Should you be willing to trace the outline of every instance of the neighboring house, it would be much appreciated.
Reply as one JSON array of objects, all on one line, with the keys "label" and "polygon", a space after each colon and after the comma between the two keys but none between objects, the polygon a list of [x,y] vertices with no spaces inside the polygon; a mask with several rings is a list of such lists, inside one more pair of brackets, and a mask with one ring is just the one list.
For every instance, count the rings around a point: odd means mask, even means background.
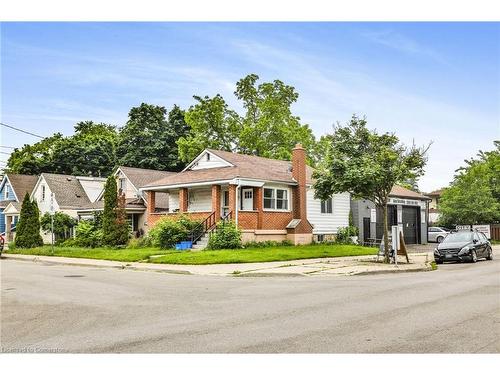
[{"label": "neighboring house", "polygon": [[[429,198],[417,192],[396,185],[392,188],[389,198],[387,215],[389,230],[392,225],[399,225],[402,229],[406,244],[427,244],[428,206]],[[368,200],[352,200],[351,207],[354,223],[359,229],[359,238],[361,242],[366,243],[374,241],[378,242],[382,239],[383,231],[383,210],[376,207],[374,203]]]},{"label": "neighboring house", "polygon": [[[350,195],[348,193],[337,194],[326,201],[321,201],[314,198],[312,174],[313,169],[306,165],[306,152],[300,144],[293,149],[291,162],[209,149],[205,150],[197,157],[181,172],[171,175],[145,186],[141,190],[148,193],[147,204],[147,227],[151,228],[160,219],[166,216],[176,217],[180,213],[186,213],[195,218],[212,222],[224,219],[233,220],[242,230],[243,242],[288,239],[296,244],[312,242],[313,238],[322,241],[325,235],[335,235],[339,227],[344,227],[348,225]],[[169,200],[167,208],[158,207],[158,195],[162,193],[168,193]],[[209,226],[208,231],[212,230],[214,226]]]},{"label": "neighboring house", "polygon": [[[8,242],[12,240],[12,236],[11,229],[15,227],[19,218],[19,213],[21,205],[26,193],[31,193],[38,177],[37,176],[17,174],[11,174],[5,174],[0,184],[0,233],[6,233]],[[6,211],[7,207],[10,210]]]},{"label": "neighboring house", "polygon": [[[144,224],[146,217],[146,202],[142,195],[140,188],[160,179],[173,175],[176,172],[171,172],[129,167],[121,166],[114,173],[117,183],[118,193],[125,193],[127,217],[133,232],[140,233],[144,233]],[[79,209],[77,213],[79,218],[86,219],[93,218],[95,211],[102,211],[104,207],[104,189],[102,185],[97,198],[93,203],[86,207]],[[168,194],[164,193],[158,195],[156,204],[159,209],[168,210]]]},{"label": "neighboring house", "polygon": [[[65,175],[59,174],[43,173],[39,176],[31,195],[32,199],[36,201],[41,215],[43,215],[48,212],[62,212],[76,219],[78,218],[78,210],[91,205],[97,199],[103,188],[105,182],[104,178]],[[41,233],[45,243],[51,242],[51,233]]]},{"label": "neighboring house", "polygon": [[434,225],[439,219],[440,215],[439,208],[440,199],[443,191],[443,189],[439,189],[427,194],[426,194],[431,200],[429,203],[429,223],[430,225]]}]

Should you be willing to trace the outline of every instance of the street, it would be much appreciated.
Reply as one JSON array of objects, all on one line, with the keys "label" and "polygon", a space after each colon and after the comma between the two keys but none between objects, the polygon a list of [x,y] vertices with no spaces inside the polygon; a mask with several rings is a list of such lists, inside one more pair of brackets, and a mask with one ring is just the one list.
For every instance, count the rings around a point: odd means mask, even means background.
[{"label": "street", "polygon": [[12,260],[0,260],[1,282],[1,351],[6,352],[55,352],[232,353],[500,353],[500,255],[497,248],[495,261],[480,260],[477,264],[443,264],[437,271],[366,276],[266,277],[233,277],[181,275],[139,271],[54,265]]}]

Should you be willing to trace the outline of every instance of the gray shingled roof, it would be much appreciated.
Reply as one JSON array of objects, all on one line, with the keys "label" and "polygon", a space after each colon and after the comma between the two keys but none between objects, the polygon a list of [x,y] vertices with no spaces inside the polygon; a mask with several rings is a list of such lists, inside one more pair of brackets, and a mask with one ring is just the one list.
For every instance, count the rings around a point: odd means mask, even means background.
[{"label": "gray shingled roof", "polygon": [[177,174],[176,172],[172,172],[131,167],[121,166],[119,168],[128,178],[137,189],[152,183],[163,178]]},{"label": "gray shingled roof", "polygon": [[74,209],[89,207],[91,203],[82,186],[79,180],[74,176],[46,173],[42,173],[42,175],[50,189],[54,194],[56,201],[61,208]]},{"label": "gray shingled roof", "polygon": [[19,201],[22,202],[26,193],[31,194],[32,191],[39,177],[34,175],[12,174],[7,174],[8,180],[10,182],[11,186],[15,193]]}]

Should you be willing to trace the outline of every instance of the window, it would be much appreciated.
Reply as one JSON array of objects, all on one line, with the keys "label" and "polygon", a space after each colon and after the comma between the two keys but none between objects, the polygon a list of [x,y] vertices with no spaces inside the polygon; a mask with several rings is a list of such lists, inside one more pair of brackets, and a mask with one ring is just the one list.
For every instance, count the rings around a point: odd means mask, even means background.
[{"label": "window", "polygon": [[264,209],[273,210],[289,210],[289,205],[288,203],[289,199],[288,195],[288,189],[268,188],[264,188]]},{"label": "window", "polygon": [[45,199],[45,185],[42,185],[42,193],[41,200],[44,201]]},{"label": "window", "polygon": [[429,230],[429,232],[440,232],[439,228],[434,227],[430,227]]},{"label": "window", "polygon": [[9,198],[9,191],[10,187],[7,183],[4,187],[5,191],[5,200],[8,200]]},{"label": "window", "polygon": [[210,155],[208,152],[206,155],[206,161],[210,161]]},{"label": "window", "polygon": [[119,181],[119,189],[121,192],[125,192],[126,186],[126,179],[124,178],[120,178]]},{"label": "window", "polygon": [[229,207],[229,191],[227,190],[223,192],[223,207]]},{"label": "window", "polygon": [[329,213],[329,214],[333,213],[333,199],[331,198],[326,199],[328,200],[322,201],[321,202],[321,213]]}]

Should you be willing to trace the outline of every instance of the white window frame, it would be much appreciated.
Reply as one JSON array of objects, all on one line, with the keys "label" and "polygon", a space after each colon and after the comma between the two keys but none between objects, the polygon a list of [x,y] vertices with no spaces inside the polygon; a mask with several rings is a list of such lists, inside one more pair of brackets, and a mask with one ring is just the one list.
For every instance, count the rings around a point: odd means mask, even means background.
[{"label": "white window frame", "polygon": [[5,189],[4,196],[5,199],[3,200],[9,200],[9,184],[5,184],[4,189]]},{"label": "white window frame", "polygon": [[45,185],[42,184],[41,187],[41,200],[42,202],[45,201],[46,192],[46,188]]},{"label": "white window frame", "polygon": [[[262,197],[263,211],[282,212],[289,212],[292,210],[291,203],[292,202],[291,191],[289,188],[284,187],[264,186],[263,189],[262,193]],[[287,200],[287,208],[285,209],[278,209],[277,206],[277,191],[280,190],[286,191],[287,197],[286,202]],[[273,195],[271,199],[273,199],[274,203],[274,208],[265,208],[265,191],[266,189],[271,190],[273,190]]]},{"label": "white window frame", "polygon": [[[330,197],[326,200],[320,200],[320,213],[325,215],[329,215],[333,214],[334,209],[333,208],[333,197]],[[328,212],[328,201],[332,202],[331,203],[331,212]],[[323,203],[325,206],[325,212],[323,212]]]},{"label": "white window frame", "polygon": [[[122,177],[120,179],[119,177],[119,182],[118,189],[121,190],[122,193],[125,193],[126,189],[126,178]],[[123,184],[123,189],[122,187]]]}]

